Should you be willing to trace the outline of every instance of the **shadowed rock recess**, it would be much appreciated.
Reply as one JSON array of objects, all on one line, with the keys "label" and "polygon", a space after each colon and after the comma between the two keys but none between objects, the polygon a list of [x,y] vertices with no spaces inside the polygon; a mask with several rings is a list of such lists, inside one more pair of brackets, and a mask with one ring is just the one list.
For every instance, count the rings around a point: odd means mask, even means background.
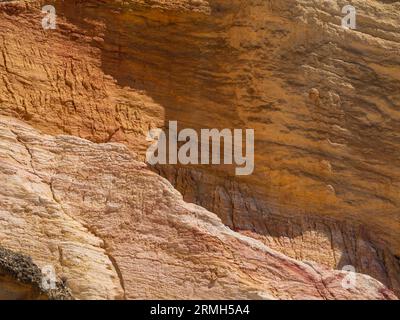
[{"label": "shadowed rock recess", "polygon": [[[400,293],[400,1],[247,0],[135,0],[33,1],[0,1],[0,174],[3,185],[0,191],[0,298],[150,299],[395,299]],[[145,135],[151,128],[167,128],[169,121],[178,121],[179,128],[255,129],[255,172],[247,177],[234,176],[234,166],[157,166],[149,169],[143,162],[148,143]],[[60,293],[51,294],[40,289],[40,270],[49,264],[55,268]],[[357,7],[357,30],[341,28],[342,9],[347,3]],[[54,4],[57,14],[57,29],[43,31],[41,6]],[[347,273],[340,269],[351,264],[357,272],[355,287],[346,290],[341,284]]]},{"label": "shadowed rock recess", "polygon": [[64,300],[71,300],[71,294],[67,288],[61,282],[57,283],[53,289],[46,289],[43,287],[42,274],[41,270],[33,263],[31,258],[13,252],[0,247],[0,300],[6,299],[33,300],[45,300],[49,299]]}]

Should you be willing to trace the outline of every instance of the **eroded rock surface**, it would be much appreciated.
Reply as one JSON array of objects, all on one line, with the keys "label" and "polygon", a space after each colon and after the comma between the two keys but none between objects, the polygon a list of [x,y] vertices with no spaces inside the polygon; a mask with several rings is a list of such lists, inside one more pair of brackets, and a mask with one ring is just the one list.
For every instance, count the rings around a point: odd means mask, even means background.
[{"label": "eroded rock surface", "polygon": [[299,262],[270,249],[261,242],[234,232],[225,226],[217,216],[196,205],[185,203],[180,195],[167,180],[148,170],[125,146],[118,144],[97,144],[71,136],[49,136],[40,134],[24,123],[8,118],[0,117],[0,170],[4,184],[0,193],[1,217],[0,242],[8,249],[16,249],[30,256],[37,265],[51,264],[65,278],[74,298],[145,298],[236,299],[240,298],[293,299],[307,298],[328,299],[387,299],[396,298],[387,288],[369,276],[357,275],[356,285],[349,290],[343,288],[342,283],[346,272],[331,271],[314,264]]},{"label": "eroded rock surface", "polygon": [[[142,158],[146,148],[145,135],[148,129],[167,126],[169,120],[177,120],[181,127],[202,128],[256,128],[256,172],[245,179],[233,176],[231,167],[163,167],[155,169],[171,181],[187,201],[196,203],[219,215],[225,224],[296,259],[313,261],[332,269],[351,264],[360,272],[369,274],[400,294],[400,216],[399,122],[400,88],[400,5],[398,1],[321,1],[208,0],[142,1],[0,1],[0,113],[20,119],[50,134],[66,133],[98,142],[122,142]],[[40,6],[44,4],[55,4],[58,13],[57,30],[44,31],[41,26]],[[357,8],[357,31],[346,30],[341,27],[341,8],[350,2]],[[115,275],[120,271],[111,267],[106,279],[116,287],[100,297],[121,297]]]}]

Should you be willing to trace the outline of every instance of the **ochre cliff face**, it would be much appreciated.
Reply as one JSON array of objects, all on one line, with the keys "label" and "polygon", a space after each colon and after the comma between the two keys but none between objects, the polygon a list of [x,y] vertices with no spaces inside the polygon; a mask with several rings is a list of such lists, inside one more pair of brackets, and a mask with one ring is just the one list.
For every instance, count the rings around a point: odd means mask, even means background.
[{"label": "ochre cliff face", "polygon": [[217,216],[198,206],[184,202],[181,195],[164,179],[147,169],[144,163],[138,162],[126,146],[114,143],[97,144],[71,136],[49,136],[41,134],[25,124],[10,118],[0,117],[0,152],[2,181],[7,181],[5,191],[0,193],[1,214],[6,218],[1,220],[0,239],[3,245],[32,257],[39,267],[52,264],[58,276],[64,278],[74,298],[85,299],[318,299],[395,299],[394,294],[373,278],[358,274],[355,286],[349,291],[341,285],[348,274],[341,271],[331,271],[317,265],[297,261],[270,249],[261,242],[233,231],[226,227]]},{"label": "ochre cliff face", "polygon": [[[357,10],[357,31],[345,30],[340,25],[344,1],[225,1],[221,0],[197,1],[92,1],[20,1],[16,3],[0,3],[0,114],[19,119],[46,133],[73,135],[99,143],[122,142],[142,160],[147,146],[145,135],[149,129],[168,126],[169,121],[176,120],[181,128],[255,128],[255,172],[251,176],[238,178],[230,166],[160,166],[152,169],[168,179],[183,195],[185,201],[196,203],[215,213],[232,229],[299,261],[312,261],[329,269],[339,269],[352,264],[358,272],[370,275],[400,294],[400,162],[399,158],[400,138],[400,2],[352,1]],[[155,271],[146,270],[149,260],[134,264],[125,256],[124,260],[112,258],[107,288],[98,296],[92,292],[97,280],[88,281],[88,289],[72,287],[77,297],[114,298],[122,297],[137,298],[133,270],[143,276],[142,288],[149,274],[161,273],[167,278],[185,272],[167,268],[168,260],[162,260]],[[95,238],[111,244],[117,255],[123,256],[125,240],[151,232],[127,228],[121,239],[115,238],[114,231],[101,232],[96,229],[88,241],[106,260],[108,248],[95,244]],[[77,212],[75,218],[85,227],[99,223],[107,207],[73,209],[74,194],[56,200],[71,212]],[[55,4],[58,16],[57,30],[43,31],[39,9],[42,4]],[[254,289],[275,298],[300,298],[297,290],[284,295],[285,288],[277,286]],[[200,298],[225,297],[222,288],[208,291],[204,288],[191,295],[187,286],[186,296]],[[242,291],[229,285],[231,297],[250,297],[254,288]],[[125,211],[117,209],[120,228],[127,224]],[[142,297],[166,297],[151,291],[151,284]],[[188,274],[200,272],[191,260]],[[71,268],[72,280],[81,271]],[[145,228],[150,228],[159,221],[154,218]],[[342,293],[334,293],[321,298],[339,297]],[[176,292],[187,284],[178,281]],[[53,262],[63,268],[55,253]],[[151,261],[161,261],[160,254],[155,256]],[[71,178],[72,184],[77,183],[75,173]],[[65,188],[65,181],[61,181],[58,188]],[[148,251],[159,247],[149,244]]]}]

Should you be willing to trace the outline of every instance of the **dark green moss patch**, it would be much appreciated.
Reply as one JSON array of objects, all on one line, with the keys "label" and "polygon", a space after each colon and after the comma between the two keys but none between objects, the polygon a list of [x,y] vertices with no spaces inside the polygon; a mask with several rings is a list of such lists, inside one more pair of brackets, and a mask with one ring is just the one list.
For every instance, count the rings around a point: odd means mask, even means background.
[{"label": "dark green moss patch", "polygon": [[44,289],[42,286],[42,273],[39,267],[34,263],[30,257],[0,247],[0,287],[1,285],[1,279],[12,279],[19,284],[30,286],[32,291],[32,295],[38,299],[67,300],[71,300],[72,296],[67,286],[66,279],[56,282],[56,289]]}]

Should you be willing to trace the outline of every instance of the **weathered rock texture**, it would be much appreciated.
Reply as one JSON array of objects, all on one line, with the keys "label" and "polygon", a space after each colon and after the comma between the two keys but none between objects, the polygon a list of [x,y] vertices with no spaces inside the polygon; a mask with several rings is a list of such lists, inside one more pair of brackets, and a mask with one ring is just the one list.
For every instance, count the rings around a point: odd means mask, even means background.
[{"label": "weathered rock texture", "polygon": [[[248,178],[234,178],[232,167],[163,167],[154,169],[170,180],[188,202],[194,202],[217,214],[225,224],[296,259],[313,261],[332,269],[351,264],[360,272],[369,274],[400,294],[400,164],[399,160],[400,48],[400,3],[396,1],[248,0],[163,1],[159,0],[90,1],[7,1],[0,4],[0,114],[18,118],[49,134],[67,133],[97,142],[122,142],[142,158],[146,148],[145,135],[148,129],[165,125],[171,120],[177,120],[182,128],[256,128],[256,172]],[[41,27],[41,15],[38,9],[43,4],[56,4],[58,29],[45,31]],[[346,30],[341,27],[341,7],[351,2],[357,9],[357,30]],[[115,274],[119,273],[115,267],[103,272],[111,290],[100,297],[120,297]],[[94,234],[86,253],[107,257]],[[89,286],[86,296],[97,297]],[[29,204],[31,200],[21,199],[21,203]],[[61,207],[67,205],[59,199]]]},{"label": "weathered rock texture", "polygon": [[257,240],[235,233],[225,226],[217,216],[196,205],[185,203],[179,193],[164,179],[147,169],[145,165],[135,160],[136,156],[121,144],[97,144],[70,136],[43,136],[24,123],[0,116],[0,170],[4,186],[0,193],[1,215],[0,242],[6,247],[29,255],[38,266],[52,264],[57,271],[58,276],[64,278],[75,298],[173,298],[214,299],[231,298],[298,299],[302,298],[333,299],[388,299],[396,297],[379,282],[366,275],[357,275],[356,286],[348,291],[341,286],[346,272],[328,270],[316,265],[296,261],[270,249]]}]

